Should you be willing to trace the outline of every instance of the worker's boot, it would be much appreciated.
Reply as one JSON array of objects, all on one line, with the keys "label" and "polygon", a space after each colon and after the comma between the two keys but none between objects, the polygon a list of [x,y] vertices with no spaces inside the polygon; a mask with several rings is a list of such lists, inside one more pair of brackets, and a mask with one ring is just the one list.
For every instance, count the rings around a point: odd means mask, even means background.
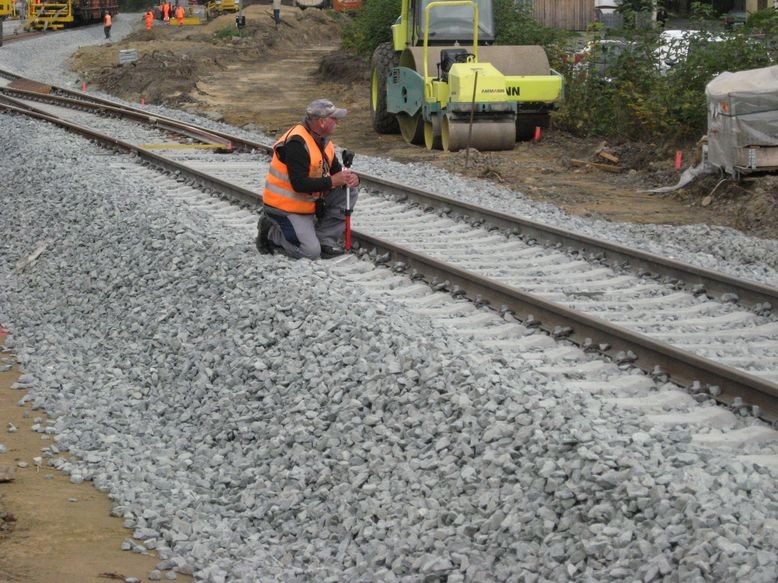
[{"label": "worker's boot", "polygon": [[345,254],[346,250],[338,245],[321,245],[321,259],[329,259],[337,257]]},{"label": "worker's boot", "polygon": [[259,220],[258,225],[258,234],[256,240],[256,247],[260,254],[267,255],[273,254],[273,246],[269,239],[269,233],[272,226],[272,221],[263,214]]}]

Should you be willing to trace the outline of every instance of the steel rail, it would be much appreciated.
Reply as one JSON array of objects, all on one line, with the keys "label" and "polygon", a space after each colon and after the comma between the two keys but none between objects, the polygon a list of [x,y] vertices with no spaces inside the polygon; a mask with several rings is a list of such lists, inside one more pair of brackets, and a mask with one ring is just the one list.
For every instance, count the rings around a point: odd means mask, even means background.
[{"label": "steel rail", "polygon": [[[778,421],[778,385],[758,377],[715,362],[589,315],[581,314],[560,304],[543,299],[424,255],[358,231],[352,231],[352,237],[362,254],[372,247],[374,255],[388,255],[388,259],[411,268],[436,288],[464,294],[472,300],[511,311],[527,325],[536,325],[558,338],[567,338],[590,351],[597,352],[616,361],[631,362],[651,375],[657,367],[680,385],[688,385],[696,381],[708,386],[718,386],[720,391],[714,397],[721,403],[732,405],[737,397],[761,409],[760,417],[772,422]],[[24,108],[0,102],[0,107],[60,125],[91,139],[134,154],[143,160],[168,171],[187,175],[202,186],[230,196],[252,209],[261,206],[261,197],[256,193],[203,173],[134,145],[36,110],[31,105]],[[632,351],[636,359],[620,359],[620,354]]]},{"label": "steel rail", "polygon": [[[707,293],[715,297],[734,293],[743,305],[752,306],[769,304],[772,309],[778,307],[778,288],[756,282],[742,280],[726,274],[604,240],[586,236],[519,216],[479,206],[391,181],[358,171],[363,187],[393,195],[400,201],[410,201],[425,207],[444,211],[449,215],[471,222],[476,221],[529,238],[548,245],[560,244],[569,249],[597,255],[611,266],[629,265],[636,272],[678,280],[696,293]],[[213,129],[201,129],[230,143],[235,151],[259,151],[271,155],[272,146]],[[72,96],[77,102],[87,98],[116,108],[117,103],[98,97],[67,89],[55,89]],[[138,120],[149,117],[150,113],[127,105],[127,111],[135,112]],[[176,120],[163,116],[151,116],[161,123],[176,124]]]},{"label": "steel rail", "polygon": [[4,69],[0,69],[0,77],[2,77],[14,81],[12,80],[22,79],[21,75],[12,72]]},{"label": "steel rail", "polygon": [[231,197],[243,205],[253,209],[261,206],[261,197],[252,191],[191,168],[148,150],[142,147],[95,131],[91,129],[57,117],[25,104],[10,103],[4,100],[17,101],[0,94],[0,109],[28,116],[58,125],[113,149],[119,149],[135,156],[168,172],[177,172],[188,175],[201,186]]},{"label": "steel rail", "polygon": [[26,31],[24,32],[15,32],[5,35],[3,35],[2,40],[3,44],[12,44],[19,41],[28,40],[35,37],[44,35],[44,31]]},{"label": "steel rail", "polygon": [[11,98],[15,96],[22,99],[37,101],[49,101],[61,106],[89,110],[93,112],[105,113],[127,118],[175,133],[180,134],[207,144],[214,144],[227,151],[232,150],[232,144],[230,140],[202,128],[167,118],[162,119],[152,114],[131,108],[126,108],[113,104],[105,104],[86,101],[58,95],[44,94],[34,91],[8,87],[0,87],[0,93]]},{"label": "steel rail", "polygon": [[[115,108],[120,111],[123,116],[133,118],[137,121],[157,124],[155,125],[166,124],[172,127],[185,126],[209,136],[217,138],[225,144],[231,144],[233,150],[260,151],[268,155],[272,154],[272,147],[268,145],[236,136],[227,132],[186,123],[182,122],[171,117],[158,114],[153,114],[146,110],[129,105],[121,104],[109,99],[90,94],[84,91],[73,90],[57,86],[45,84],[38,84],[46,88],[46,92],[34,91],[28,92],[31,99],[41,99],[47,95],[55,97],[72,99],[71,106],[78,107],[84,104],[97,104],[107,108]],[[20,75],[0,68],[0,77],[4,77],[12,81],[35,81],[26,79]],[[16,91],[23,92],[27,90],[7,87],[3,89],[8,92]]]},{"label": "steel rail", "polygon": [[656,366],[680,385],[691,385],[695,380],[707,386],[718,386],[721,392],[714,397],[720,402],[730,406],[738,396],[748,404],[760,406],[760,416],[772,422],[778,421],[778,385],[758,377],[718,363],[593,316],[577,312],[558,303],[541,298],[403,247],[363,233],[352,232],[352,238],[357,242],[361,252],[381,257],[381,262],[391,261],[415,272],[434,287],[456,293],[460,290],[471,300],[514,313],[519,320],[537,326],[558,338],[567,338],[589,351],[600,353],[619,362],[619,353],[632,352],[638,359],[623,359],[654,375]]},{"label": "steel rail", "polygon": [[[451,199],[445,196],[398,184],[382,179],[368,176],[366,182],[384,192],[390,193],[402,200],[409,200],[428,208],[446,211],[447,215],[458,217],[471,222],[475,220],[549,245],[560,244],[567,248],[598,255],[611,266],[627,264],[637,271],[680,280],[689,287],[696,287],[698,292],[705,291],[715,295],[735,293],[745,305],[770,304],[773,308],[778,307],[778,288],[755,282],[741,280],[725,274],[603,240],[593,238],[510,214]],[[360,180],[366,177],[360,172]]]}]

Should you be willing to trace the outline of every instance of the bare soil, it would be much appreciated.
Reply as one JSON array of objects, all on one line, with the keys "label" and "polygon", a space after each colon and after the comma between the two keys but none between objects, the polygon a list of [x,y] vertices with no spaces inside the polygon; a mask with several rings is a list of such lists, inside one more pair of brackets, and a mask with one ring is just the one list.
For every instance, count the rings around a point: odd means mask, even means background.
[{"label": "bare soil", "polygon": [[[29,404],[18,406],[26,391],[10,388],[19,378],[19,369],[3,370],[14,361],[10,354],[0,352],[0,404],[0,441],[8,450],[0,456],[0,583],[106,583],[134,576],[144,582],[160,560],[152,552],[146,555],[121,550],[121,542],[132,535],[132,531],[122,528],[122,518],[112,516],[110,499],[87,482],[76,484],[70,482],[69,477],[47,466],[45,457],[37,464],[35,458],[42,456],[41,449],[51,445],[50,436],[30,430],[33,424],[39,422],[45,425],[47,417],[40,411],[33,410]],[[185,582],[193,580],[189,576],[178,574],[176,581]],[[0,328],[0,345],[5,336]],[[9,431],[12,425],[18,431]]]},{"label": "bare soil", "polygon": [[[156,24],[152,31],[139,31],[119,43],[82,49],[72,63],[88,84],[132,101],[162,104],[205,115],[241,127],[257,128],[272,136],[299,120],[308,101],[324,96],[349,109],[349,117],[339,126],[335,141],[360,153],[391,158],[399,161],[426,162],[464,175],[480,177],[509,186],[536,200],[550,202],[571,213],[616,221],[674,224],[705,223],[732,227],[754,236],[778,237],[778,175],[761,175],[739,183],[712,176],[697,179],[686,187],[672,193],[652,194],[641,191],[676,184],[682,171],[674,168],[676,151],[682,150],[683,170],[699,155],[695,144],[611,143],[576,137],[551,128],[543,133],[539,142],[521,142],[510,152],[447,153],[406,145],[399,135],[378,135],[372,131],[368,106],[369,70],[367,61],[339,50],[339,28],[347,16],[312,9],[304,10],[283,6],[281,26],[276,30],[269,5],[252,5],[244,10],[247,26],[238,33],[233,15],[225,15],[201,27],[179,27]],[[132,65],[118,66],[118,49],[136,48],[142,58]],[[604,158],[599,151],[617,157],[617,164]],[[580,163],[604,164],[613,172]]]}]

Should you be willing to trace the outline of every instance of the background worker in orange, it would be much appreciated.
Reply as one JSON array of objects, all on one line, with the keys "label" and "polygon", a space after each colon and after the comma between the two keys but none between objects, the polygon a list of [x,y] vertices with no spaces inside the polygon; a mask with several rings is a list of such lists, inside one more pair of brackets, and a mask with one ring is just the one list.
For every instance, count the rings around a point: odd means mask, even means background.
[{"label": "background worker in orange", "polygon": [[175,17],[178,23],[178,26],[182,26],[184,18],[185,13],[184,8],[180,5],[178,5],[175,9]]},{"label": "background worker in orange", "polygon": [[112,25],[112,18],[110,12],[106,12],[103,16],[104,31],[106,39],[110,39],[110,33]]},{"label": "background worker in orange", "polygon": [[150,8],[144,15],[143,19],[145,24],[146,30],[151,30],[152,28],[154,17],[153,11]]},{"label": "background worker in orange", "polygon": [[166,1],[162,3],[161,10],[162,17],[163,21],[168,22],[169,20],[171,6],[169,2]]}]

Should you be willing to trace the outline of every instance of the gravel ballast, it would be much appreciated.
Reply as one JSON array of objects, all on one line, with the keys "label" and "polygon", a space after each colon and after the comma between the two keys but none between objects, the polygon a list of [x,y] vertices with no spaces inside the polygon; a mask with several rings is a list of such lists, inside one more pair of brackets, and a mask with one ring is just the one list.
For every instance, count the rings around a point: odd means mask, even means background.
[{"label": "gravel ballast", "polygon": [[[406,164],[359,154],[354,170],[393,180],[400,176],[410,185],[534,220],[569,229],[588,236],[605,239],[653,253],[661,254],[691,264],[778,287],[778,241],[747,236],[730,228],[700,224],[683,226],[620,223],[568,215],[553,205],[533,201],[514,191],[486,181],[466,179],[425,164]],[[67,66],[69,56],[81,46],[104,43],[102,26],[73,29],[66,34],[54,34],[30,41],[5,46],[0,53],[0,66],[28,77],[72,89],[81,89],[81,81]],[[133,107],[191,122],[240,134],[247,138],[270,145],[274,139],[252,131],[246,131],[181,111],[149,104],[144,106],[132,103]],[[120,14],[114,21],[111,40],[115,42],[141,26],[141,14]],[[90,88],[89,92],[123,103],[120,99],[94,91]]]},{"label": "gravel ballast", "polygon": [[[258,256],[251,241],[163,194],[156,184],[139,181],[129,158],[118,158],[59,129],[0,114],[4,161],[0,183],[0,323],[14,332],[6,341],[25,369],[18,387],[31,389],[24,399],[53,416],[51,425],[36,429],[57,436],[46,457],[75,481],[90,480],[111,497],[128,530],[127,550],[154,549],[160,557],[159,571],[194,572],[196,580],[212,582],[299,581],[774,581],[778,568],[778,507],[774,475],[729,453],[694,447],[687,428],[651,429],[630,411],[604,415],[601,399],[542,376],[527,362],[505,360],[498,352],[448,333],[391,301],[368,301],[363,290],[329,274],[327,263]],[[758,262],[753,240],[725,231],[743,246],[722,246],[719,230],[700,228],[690,238],[711,257],[730,252],[720,263],[734,266],[749,253],[756,271],[774,278],[774,265]],[[37,249],[43,249],[35,263],[22,261]],[[421,169],[418,174],[437,178],[436,171]],[[675,233],[671,244],[685,247]]]}]

